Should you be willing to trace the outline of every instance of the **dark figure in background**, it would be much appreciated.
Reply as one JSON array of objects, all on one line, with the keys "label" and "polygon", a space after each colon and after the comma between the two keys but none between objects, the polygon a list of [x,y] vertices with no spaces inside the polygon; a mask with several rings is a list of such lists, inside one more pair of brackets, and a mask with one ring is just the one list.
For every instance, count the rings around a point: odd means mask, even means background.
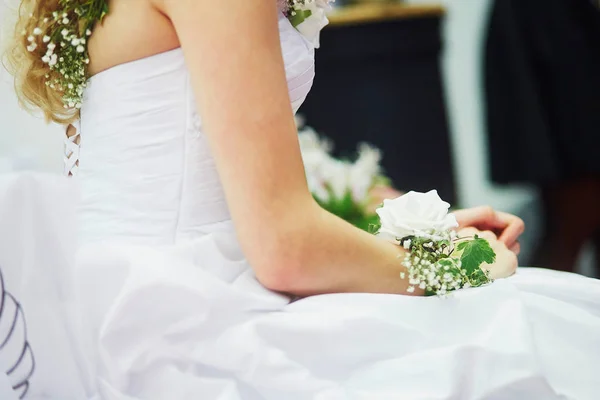
[{"label": "dark figure in background", "polygon": [[492,168],[492,179],[498,183],[530,183],[540,187],[545,210],[545,231],[532,265],[547,266],[554,269],[572,271],[583,246],[588,241],[595,240],[597,260],[600,260],[600,8],[597,0],[496,0],[492,8],[485,54],[485,85],[487,93],[487,119]]}]

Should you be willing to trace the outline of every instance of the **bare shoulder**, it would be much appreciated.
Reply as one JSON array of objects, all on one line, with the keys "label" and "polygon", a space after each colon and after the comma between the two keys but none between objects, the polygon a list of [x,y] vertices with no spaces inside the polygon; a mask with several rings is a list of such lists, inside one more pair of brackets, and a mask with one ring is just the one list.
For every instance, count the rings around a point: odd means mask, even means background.
[{"label": "bare shoulder", "polygon": [[161,11],[156,0],[125,1],[119,0],[111,0],[109,4],[110,12],[103,22],[97,26],[87,48],[90,54],[90,60],[89,73],[93,75],[120,64],[147,57],[179,47],[179,42],[175,31],[170,21]]}]

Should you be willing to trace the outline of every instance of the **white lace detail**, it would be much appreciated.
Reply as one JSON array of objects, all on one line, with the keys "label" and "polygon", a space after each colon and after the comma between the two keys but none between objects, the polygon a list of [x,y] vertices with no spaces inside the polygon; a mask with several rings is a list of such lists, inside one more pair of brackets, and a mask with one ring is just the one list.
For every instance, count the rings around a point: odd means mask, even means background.
[{"label": "white lace detail", "polygon": [[67,176],[76,176],[79,168],[78,165],[79,160],[80,146],[77,142],[77,140],[80,136],[81,129],[79,121],[72,124],[76,131],[75,135],[68,137],[64,140],[64,174]]}]

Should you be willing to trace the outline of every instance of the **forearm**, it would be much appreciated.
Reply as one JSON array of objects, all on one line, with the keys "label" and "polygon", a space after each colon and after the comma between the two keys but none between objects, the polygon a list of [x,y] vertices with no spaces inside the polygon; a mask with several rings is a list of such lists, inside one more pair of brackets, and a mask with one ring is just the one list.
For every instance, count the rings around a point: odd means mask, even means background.
[{"label": "forearm", "polygon": [[[407,277],[401,278],[401,273],[407,271],[402,265],[405,251],[402,247],[380,239],[373,235],[358,229],[317,206],[303,213],[302,225],[288,236],[296,239],[285,243],[277,260],[279,272],[273,282],[266,282],[274,289],[302,296],[329,293],[352,292],[407,294],[408,282]],[[412,295],[423,295],[418,290]]]}]

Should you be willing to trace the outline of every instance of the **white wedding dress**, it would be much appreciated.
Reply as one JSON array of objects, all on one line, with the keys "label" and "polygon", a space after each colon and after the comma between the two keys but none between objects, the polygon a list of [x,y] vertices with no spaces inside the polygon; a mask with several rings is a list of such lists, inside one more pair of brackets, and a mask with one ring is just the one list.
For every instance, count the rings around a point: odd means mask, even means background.
[{"label": "white wedding dress", "polygon": [[[0,181],[0,266],[5,278],[0,286],[0,373],[0,399],[12,400],[20,397],[59,400],[210,400],[465,399],[532,400],[568,399],[591,400],[600,398],[600,282],[577,275],[522,268],[515,276],[483,288],[459,291],[447,298],[417,298],[393,295],[341,294],[316,296],[293,302],[260,286],[239,248],[225,199],[196,109],[182,53],[179,49],[112,68],[92,78],[85,99],[79,131],[82,146],[69,142],[66,165],[76,176],[70,180],[34,175],[2,175]],[[280,31],[292,106],[296,110],[308,93],[314,75],[313,46],[281,16]]]}]

